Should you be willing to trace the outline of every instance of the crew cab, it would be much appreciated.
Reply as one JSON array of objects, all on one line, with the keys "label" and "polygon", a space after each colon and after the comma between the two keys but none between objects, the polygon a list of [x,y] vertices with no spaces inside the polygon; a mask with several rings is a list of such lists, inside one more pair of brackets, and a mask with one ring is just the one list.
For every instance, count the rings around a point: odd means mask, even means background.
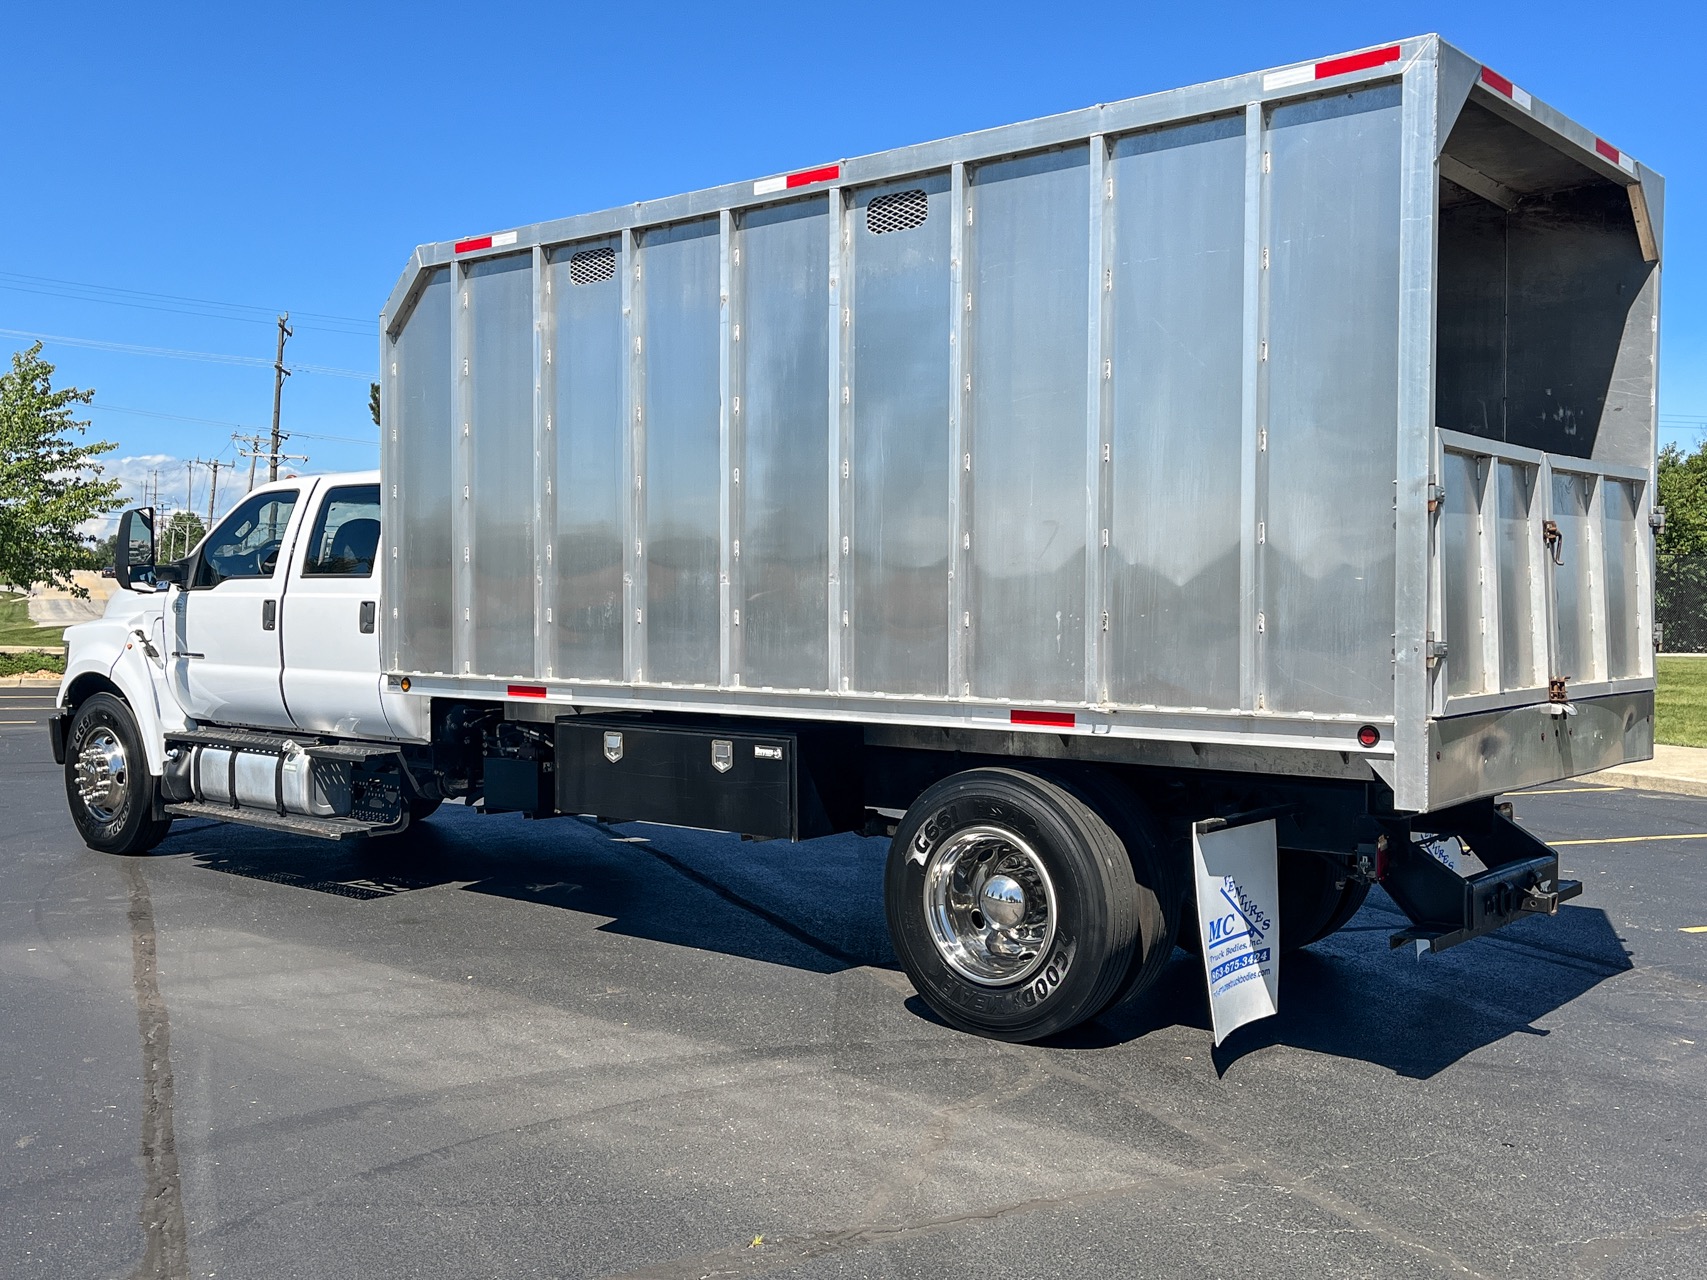
[{"label": "crew cab", "polygon": [[68,662],[53,728],[55,757],[67,766],[67,792],[75,824],[91,848],[134,854],[158,844],[176,816],[211,815],[321,835],[398,831],[436,806],[438,793],[410,783],[401,768],[400,743],[424,741],[426,703],[381,679],[377,631],[382,571],[379,477],[367,472],[285,480],[258,487],[224,517],[183,561],[155,564],[152,512],[127,512],[121,533],[120,584],[102,618],[67,629]]}]

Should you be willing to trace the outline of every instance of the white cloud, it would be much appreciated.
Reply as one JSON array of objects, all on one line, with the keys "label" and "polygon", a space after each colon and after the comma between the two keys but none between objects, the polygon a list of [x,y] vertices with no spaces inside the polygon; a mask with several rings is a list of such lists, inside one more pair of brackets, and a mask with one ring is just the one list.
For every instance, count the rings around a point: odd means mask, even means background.
[{"label": "white cloud", "polygon": [[[190,480],[188,460],[169,454],[145,454],[120,457],[104,457],[99,460],[104,478],[119,480],[123,505],[118,512],[86,522],[81,528],[87,536],[104,537],[115,532],[119,514],[125,509],[145,505],[155,505],[162,513],[184,508],[187,496],[193,499],[193,509],[205,520],[207,510],[209,473],[205,466],[195,466],[193,489],[188,487]],[[228,465],[220,469],[215,516],[228,512],[247,491],[248,467],[234,468]]]}]

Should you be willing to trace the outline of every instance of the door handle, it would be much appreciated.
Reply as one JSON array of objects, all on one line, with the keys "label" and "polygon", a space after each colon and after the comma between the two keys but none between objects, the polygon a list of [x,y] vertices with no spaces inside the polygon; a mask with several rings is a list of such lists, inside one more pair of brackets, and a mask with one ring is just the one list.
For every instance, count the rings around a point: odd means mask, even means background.
[{"label": "door handle", "polygon": [[361,633],[368,634],[374,633],[376,621],[376,601],[361,601],[359,615],[359,628]]},{"label": "door handle", "polygon": [[267,599],[262,602],[262,629],[270,631],[276,629],[277,617],[277,601],[273,599]]}]

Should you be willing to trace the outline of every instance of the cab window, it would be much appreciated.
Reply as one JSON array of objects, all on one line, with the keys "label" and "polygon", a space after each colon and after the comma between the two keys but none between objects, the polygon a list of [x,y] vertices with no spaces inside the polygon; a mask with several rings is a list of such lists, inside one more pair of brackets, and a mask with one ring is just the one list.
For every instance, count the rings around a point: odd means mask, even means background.
[{"label": "cab window", "polygon": [[320,504],[303,569],[304,576],[371,578],[380,540],[380,497],[378,484],[332,488]]},{"label": "cab window", "polygon": [[269,491],[252,495],[231,512],[205,540],[197,556],[193,586],[205,588],[233,578],[270,578],[275,574],[283,541],[298,495],[297,491]]}]

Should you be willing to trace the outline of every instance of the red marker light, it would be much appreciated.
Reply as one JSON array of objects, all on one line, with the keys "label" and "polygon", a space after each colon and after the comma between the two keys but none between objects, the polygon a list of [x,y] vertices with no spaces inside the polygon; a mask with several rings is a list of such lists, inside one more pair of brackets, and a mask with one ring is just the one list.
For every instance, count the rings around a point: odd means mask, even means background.
[{"label": "red marker light", "polygon": [[1372,725],[1365,725],[1358,730],[1357,739],[1360,745],[1365,748],[1373,748],[1381,741],[1380,729]]}]

